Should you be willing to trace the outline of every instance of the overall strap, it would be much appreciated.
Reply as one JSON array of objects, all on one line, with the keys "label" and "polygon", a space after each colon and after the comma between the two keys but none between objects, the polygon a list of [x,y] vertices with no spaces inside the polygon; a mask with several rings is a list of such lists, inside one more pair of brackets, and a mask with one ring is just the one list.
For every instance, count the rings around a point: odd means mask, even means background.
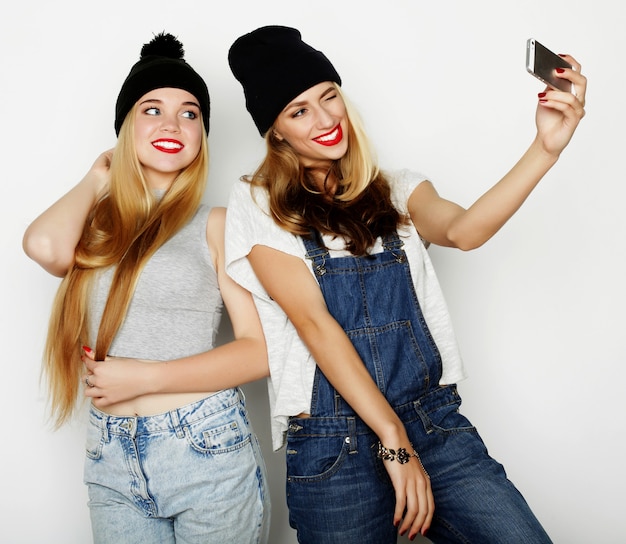
[{"label": "overall strap", "polygon": [[397,263],[403,263],[407,260],[406,255],[403,249],[404,243],[400,238],[395,230],[393,233],[386,235],[382,238],[382,244],[385,250],[393,254],[396,259]]},{"label": "overall strap", "polygon": [[[408,259],[404,250],[404,242],[395,231],[382,237],[381,243],[383,250],[364,256],[345,255],[332,257],[319,232],[313,232],[303,240],[306,251],[306,258],[310,260],[329,312],[345,332],[378,388],[394,408],[411,402],[429,390],[431,383],[437,385],[441,372],[440,356],[429,332],[414,289]],[[315,372],[310,407],[312,417],[355,417],[354,411],[317,367]]]},{"label": "overall strap", "polygon": [[326,272],[325,263],[327,258],[329,258],[329,251],[324,245],[320,232],[311,228],[310,231],[310,238],[302,237],[306,251],[305,258],[312,261],[313,270],[316,276],[323,276]]},{"label": "overall strap", "polygon": [[[323,276],[326,272],[325,264],[327,258],[330,258],[329,250],[324,244],[322,237],[319,231],[312,229],[310,231],[310,237],[302,237],[306,252],[305,257],[312,261],[313,270],[316,276]],[[382,237],[382,245],[385,251],[392,253],[398,263],[402,263],[406,261],[406,255],[403,249],[404,243],[400,238],[396,231]]]}]

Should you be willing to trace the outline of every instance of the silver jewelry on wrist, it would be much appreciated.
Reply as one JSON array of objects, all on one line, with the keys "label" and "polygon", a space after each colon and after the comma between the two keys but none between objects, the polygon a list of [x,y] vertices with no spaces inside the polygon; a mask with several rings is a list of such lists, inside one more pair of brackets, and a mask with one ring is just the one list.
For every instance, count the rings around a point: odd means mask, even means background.
[{"label": "silver jewelry on wrist", "polygon": [[382,460],[397,461],[401,464],[405,464],[408,463],[411,457],[415,457],[419,463],[425,475],[430,478],[421,461],[420,457],[411,444],[412,453],[408,453],[406,448],[391,449],[384,447],[380,441],[373,446],[377,447],[377,457]]},{"label": "silver jewelry on wrist", "polygon": [[397,460],[401,464],[405,464],[409,461],[411,457],[418,457],[418,456],[414,449],[412,454],[407,452],[406,448],[391,449],[384,447],[380,441],[379,441],[377,445],[377,456],[379,459],[391,461]]}]

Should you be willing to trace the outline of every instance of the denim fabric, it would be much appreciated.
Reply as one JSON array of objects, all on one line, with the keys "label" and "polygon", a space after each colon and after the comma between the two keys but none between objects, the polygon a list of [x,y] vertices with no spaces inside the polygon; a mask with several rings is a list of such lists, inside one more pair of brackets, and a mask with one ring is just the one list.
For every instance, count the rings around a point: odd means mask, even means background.
[{"label": "denim fabric", "polygon": [[242,393],[237,389],[229,389],[192,404],[163,414],[147,417],[124,417],[110,416],[92,407],[89,416],[84,477],[88,490],[94,544],[146,544],[150,543],[221,544],[225,542],[252,543],[266,543],[268,539],[270,510],[265,468],[257,439],[250,426]]},{"label": "denim fabric", "polygon": [[[461,401],[455,385],[439,386],[441,359],[426,325],[411,281],[409,267],[398,236],[383,241],[385,252],[365,257],[330,257],[319,237],[304,242],[329,310],[348,334],[373,378],[401,419],[430,476],[435,500],[435,518],[427,536],[435,543],[546,543],[550,540],[522,497],[507,477],[502,466],[490,457],[477,431],[459,411]],[[377,438],[333,388],[318,368],[315,375],[310,418],[291,418],[287,435],[287,497],[291,526],[296,529],[299,542],[306,544],[389,544],[397,542],[397,531],[393,525],[395,494],[382,462],[375,457]]]}]

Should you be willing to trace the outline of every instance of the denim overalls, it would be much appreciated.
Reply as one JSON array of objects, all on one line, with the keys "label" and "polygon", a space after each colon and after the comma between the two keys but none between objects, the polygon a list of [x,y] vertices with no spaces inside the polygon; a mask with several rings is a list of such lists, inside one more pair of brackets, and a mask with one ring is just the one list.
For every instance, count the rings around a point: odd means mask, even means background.
[{"label": "denim overalls", "polygon": [[[428,537],[437,543],[536,543],[550,540],[500,465],[491,458],[474,427],[458,411],[461,401],[455,385],[439,386],[443,363],[419,306],[402,242],[396,233],[382,240],[383,252],[361,257],[331,257],[316,232],[312,239],[302,239],[329,311],[344,329],[376,383],[400,418],[431,479],[435,503],[435,515]],[[291,525],[297,530],[299,542],[310,544],[387,544],[397,542],[397,530],[393,525],[395,493],[381,460],[376,457],[377,437],[334,389],[318,368],[315,374],[311,404],[311,418],[290,418],[287,436],[287,498]]]}]

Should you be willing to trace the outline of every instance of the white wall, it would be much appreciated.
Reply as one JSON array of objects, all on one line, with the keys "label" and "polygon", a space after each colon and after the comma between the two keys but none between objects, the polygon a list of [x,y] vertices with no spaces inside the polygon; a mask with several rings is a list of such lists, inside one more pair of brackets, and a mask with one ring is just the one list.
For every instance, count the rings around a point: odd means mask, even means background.
[{"label": "white wall", "polygon": [[[384,166],[411,167],[429,175],[442,195],[467,206],[510,168],[533,138],[536,95],[543,87],[524,71],[525,40],[532,35],[558,52],[570,52],[579,59],[589,80],[587,115],[566,152],[520,211],[487,246],[468,254],[441,248],[430,249],[451,309],[470,378],[460,385],[465,410],[557,543],[623,542],[626,421],[622,399],[626,357],[623,341],[625,294],[624,156],[625,8],[617,0],[503,2],[495,0],[432,2],[416,0],[332,2],[254,1],[210,2],[25,0],[4,11],[0,23],[0,147],[4,198],[0,199],[2,266],[0,325],[3,361],[0,400],[4,421],[0,470],[0,541],[8,543],[83,543],[91,541],[82,472],[82,423],[52,433],[45,423],[45,395],[37,383],[48,312],[57,283],[22,254],[21,234],[35,216],[79,180],[100,152],[114,145],[113,108],[122,80],[153,33],[164,30],[177,34],[186,47],[188,61],[207,79],[212,101],[210,145],[212,161],[208,202],[224,205],[232,182],[255,165],[264,148],[244,107],[242,91],[227,68],[226,51],[236,36],[267,23],[299,26],[305,39],[326,52],[344,79],[344,88],[363,114]],[[265,386],[261,383],[246,388],[254,420],[267,456],[274,504],[272,544],[296,543],[285,513],[283,488],[283,453],[270,453]]]}]

